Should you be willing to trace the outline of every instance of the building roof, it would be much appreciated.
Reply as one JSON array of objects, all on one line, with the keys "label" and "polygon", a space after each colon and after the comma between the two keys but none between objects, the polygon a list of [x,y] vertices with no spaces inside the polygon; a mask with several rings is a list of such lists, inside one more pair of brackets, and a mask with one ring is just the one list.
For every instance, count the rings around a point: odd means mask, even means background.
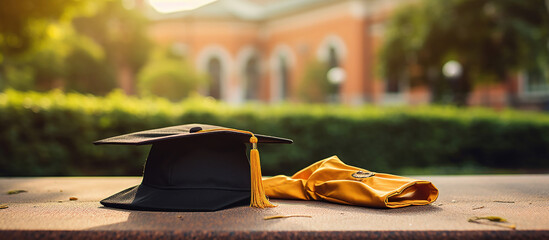
[{"label": "building roof", "polygon": [[338,0],[218,0],[192,10],[182,11],[164,14],[154,10],[153,8],[148,8],[147,13],[148,17],[154,20],[161,20],[185,18],[189,17],[196,18],[233,18],[250,21],[260,21],[288,14],[332,2],[336,2]]}]

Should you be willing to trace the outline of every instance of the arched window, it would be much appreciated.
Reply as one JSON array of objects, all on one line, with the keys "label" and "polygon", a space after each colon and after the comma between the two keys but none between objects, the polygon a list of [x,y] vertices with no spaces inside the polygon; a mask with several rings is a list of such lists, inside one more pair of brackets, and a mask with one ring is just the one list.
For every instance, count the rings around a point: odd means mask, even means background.
[{"label": "arched window", "polygon": [[245,75],[245,98],[248,100],[256,100],[259,98],[260,84],[260,76],[259,65],[257,57],[253,56],[251,57],[250,57],[246,63],[244,77]]},{"label": "arched window", "polygon": [[280,44],[273,49],[269,62],[270,67],[271,71],[270,92],[270,98],[272,102],[277,102],[286,100],[290,97],[292,88],[291,82],[293,81],[292,76],[293,67],[296,65],[296,56],[290,47],[284,44]]},{"label": "arched window", "polygon": [[[344,80],[344,69],[339,71],[336,69],[341,69],[338,57],[336,48],[331,44],[328,49],[328,58],[326,63],[328,69],[328,73],[327,79],[330,84],[330,86],[327,91],[328,97],[327,101],[336,103],[341,101],[341,92],[340,94],[342,84],[342,80]],[[341,72],[342,74],[336,74]]]},{"label": "arched window", "polygon": [[345,65],[345,61],[347,53],[347,48],[342,38],[337,35],[333,34],[325,37],[322,42],[321,42],[317,51],[317,57],[321,62],[325,63],[328,70],[327,77],[329,84],[327,91],[327,101],[336,103],[341,101],[342,97],[341,94],[341,90],[346,80],[346,72],[342,65]]},{"label": "arched window", "polygon": [[317,59],[323,62],[330,64],[330,66],[334,65],[340,66],[345,63],[345,61],[347,54],[347,48],[342,38],[336,35],[330,35],[326,37],[320,44],[317,51]]},{"label": "arched window", "polygon": [[209,77],[210,82],[209,83],[209,96],[210,96],[216,99],[221,99],[221,79],[222,69],[221,62],[218,57],[213,57],[209,59],[207,66],[207,70]]},{"label": "arched window", "polygon": [[329,47],[328,58],[328,69],[334,68],[335,67],[339,67],[339,63],[336,51],[336,49],[332,46]]},{"label": "arched window", "polygon": [[288,90],[289,76],[289,72],[286,58],[284,56],[280,56],[279,59],[279,70],[278,68],[280,79],[280,96],[282,100],[286,99],[288,96]]}]

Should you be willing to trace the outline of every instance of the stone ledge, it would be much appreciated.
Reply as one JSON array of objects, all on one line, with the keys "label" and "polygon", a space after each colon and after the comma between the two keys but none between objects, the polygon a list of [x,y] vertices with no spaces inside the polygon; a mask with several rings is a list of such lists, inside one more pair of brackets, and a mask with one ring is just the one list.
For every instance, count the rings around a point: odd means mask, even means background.
[{"label": "stone ledge", "polygon": [[44,231],[28,231],[0,231],[0,236],[4,239],[106,239],[156,239],[160,240],[169,239],[344,239],[348,240],[359,239],[422,239],[426,240],[435,239],[499,239],[503,240],[510,239],[516,240],[525,239],[549,239],[549,231],[280,231],[258,232],[227,232],[205,231]]},{"label": "stone ledge", "polygon": [[[213,212],[158,212],[134,211],[106,208],[99,204],[99,200],[140,182],[139,177],[79,177],[27,178],[0,178],[0,204],[7,204],[8,208],[0,210],[0,239],[17,239],[21,238],[50,239],[79,238],[102,239],[126,238],[131,239],[152,238],[165,239],[182,238],[200,239],[207,238],[234,239],[249,238],[260,239],[319,238],[356,239],[360,238],[451,239],[549,239],[549,175],[496,175],[492,176],[443,176],[414,178],[432,181],[440,190],[439,199],[431,205],[389,209],[377,209],[334,204],[325,202],[282,200],[272,199],[279,207],[270,209],[254,209],[244,206]],[[501,216],[517,226],[516,231],[495,226],[470,223],[468,219],[474,216]],[[310,215],[312,218],[291,218],[264,220],[268,215]],[[27,190],[19,194],[7,195],[8,190]],[[70,201],[69,197],[75,197],[79,200]]]}]

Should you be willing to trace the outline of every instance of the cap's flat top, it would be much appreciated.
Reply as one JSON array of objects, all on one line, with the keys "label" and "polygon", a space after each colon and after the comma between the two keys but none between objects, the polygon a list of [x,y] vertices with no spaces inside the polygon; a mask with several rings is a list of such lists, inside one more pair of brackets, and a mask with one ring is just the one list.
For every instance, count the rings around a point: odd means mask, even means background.
[{"label": "cap's flat top", "polygon": [[[207,131],[200,131],[203,130],[228,129],[225,127],[203,124],[186,124],[182,125],[148,130],[136,132],[108,138],[94,142],[96,144],[117,144],[140,145],[149,144],[161,141],[182,138],[188,138],[196,136],[210,136],[214,138],[216,135],[223,134],[228,134],[233,135],[244,142],[248,142],[251,134],[227,130]],[[253,134],[258,138],[260,143],[292,143],[293,141],[289,139],[282,138],[258,134]]]},{"label": "cap's flat top", "polygon": [[[376,231],[482,231],[507,233],[508,229],[495,226],[475,224],[467,221],[472,216],[500,216],[517,225],[517,231],[532,230],[543,230],[541,234],[549,234],[549,175],[516,175],[512,176],[457,176],[413,177],[431,181],[440,189],[440,197],[434,204],[396,209],[375,209],[309,201],[273,200],[279,207],[263,210],[246,207],[240,207],[214,212],[155,212],[133,211],[106,208],[99,204],[100,200],[121,190],[140,183],[140,177],[35,178],[0,178],[0,204],[7,204],[8,208],[0,210],[0,236],[16,230],[83,230],[88,234],[92,231],[102,232],[109,231],[130,231],[126,233],[160,232],[195,233],[231,232],[235,234],[262,231],[304,233],[312,231],[349,231],[353,232]],[[263,218],[268,216],[296,214],[312,216],[267,220]],[[10,195],[6,193],[11,190],[25,190],[29,192]],[[76,201],[69,201],[69,197],[78,197]]]}]

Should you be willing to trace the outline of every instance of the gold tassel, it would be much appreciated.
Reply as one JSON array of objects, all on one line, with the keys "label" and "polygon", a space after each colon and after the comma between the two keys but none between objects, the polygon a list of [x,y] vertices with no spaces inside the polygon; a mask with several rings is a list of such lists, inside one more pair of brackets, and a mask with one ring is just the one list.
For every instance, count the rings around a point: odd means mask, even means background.
[{"label": "gold tassel", "polygon": [[250,139],[250,143],[252,143],[252,148],[250,152],[250,161],[251,183],[251,199],[250,206],[257,208],[276,207],[271,203],[270,203],[265,194],[262,178],[259,153],[257,149],[257,144],[258,140],[252,133],[252,137]]}]

